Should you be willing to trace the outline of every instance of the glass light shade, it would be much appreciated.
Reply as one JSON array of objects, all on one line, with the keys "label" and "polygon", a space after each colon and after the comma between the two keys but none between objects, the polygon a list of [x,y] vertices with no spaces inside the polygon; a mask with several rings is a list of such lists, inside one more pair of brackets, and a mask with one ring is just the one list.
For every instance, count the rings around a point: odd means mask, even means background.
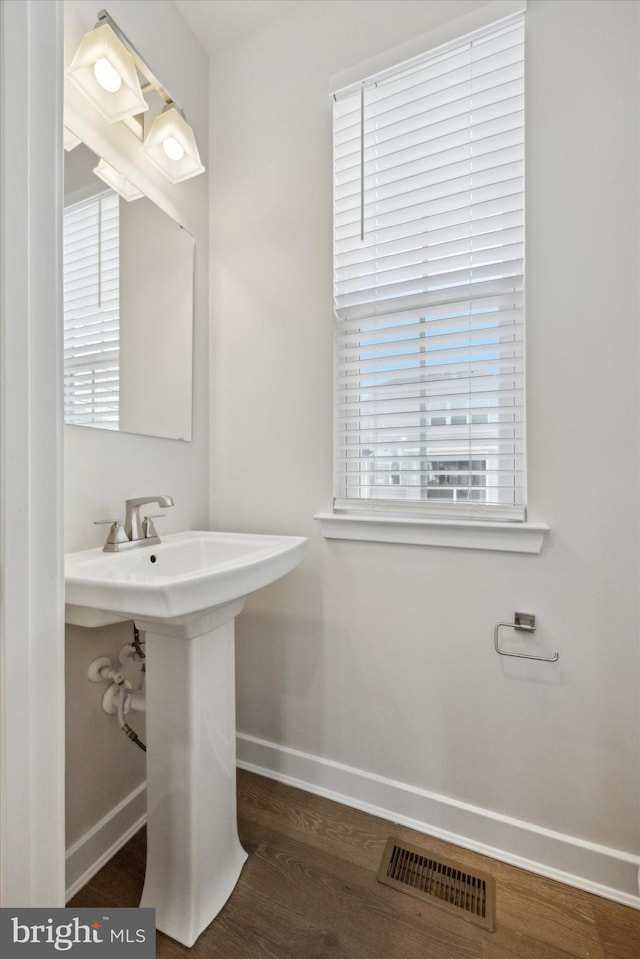
[{"label": "glass light shade", "polygon": [[145,112],[149,107],[143,96],[133,57],[108,24],[104,24],[84,36],[70,65],[65,72],[68,79],[87,97],[103,118],[111,123]]},{"label": "glass light shade", "polygon": [[92,172],[113,189],[124,199],[129,202],[145,195],[140,191],[125,177],[103,159],[101,159]]},{"label": "glass light shade", "polygon": [[175,107],[168,107],[154,119],[142,151],[148,160],[172,182],[177,183],[204,172],[204,167],[201,162],[194,134],[190,126]]}]

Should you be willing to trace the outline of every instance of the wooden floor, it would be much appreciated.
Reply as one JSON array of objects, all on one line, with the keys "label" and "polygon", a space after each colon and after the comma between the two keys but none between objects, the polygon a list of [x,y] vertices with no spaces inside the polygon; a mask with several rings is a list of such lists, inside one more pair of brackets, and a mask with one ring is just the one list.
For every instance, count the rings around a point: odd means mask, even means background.
[{"label": "wooden floor", "polygon": [[[158,932],[157,958],[171,959],[415,959],[640,959],[640,912],[483,857],[335,803],[245,772],[238,772],[238,810],[240,838],[249,856],[238,884],[223,910],[190,950]],[[489,932],[376,881],[376,874],[388,835],[494,876],[497,887],[496,932]],[[142,888],[145,864],[144,830],[137,834],[69,903],[75,907],[137,906]]]}]

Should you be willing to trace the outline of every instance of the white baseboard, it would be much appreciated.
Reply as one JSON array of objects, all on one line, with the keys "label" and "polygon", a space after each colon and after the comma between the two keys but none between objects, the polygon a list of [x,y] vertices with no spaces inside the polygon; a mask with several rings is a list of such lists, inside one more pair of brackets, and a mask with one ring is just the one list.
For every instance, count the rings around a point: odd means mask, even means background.
[{"label": "white baseboard", "polygon": [[548,829],[351,767],[246,735],[237,734],[237,754],[239,767],[325,797],[527,870],[635,908],[640,909],[639,881],[640,857]]},{"label": "white baseboard", "polygon": [[[237,739],[237,763],[239,767],[333,800],[499,860],[640,910],[640,857],[525,822],[361,770],[239,733]],[[146,821],[146,785],[142,783],[67,850],[67,901],[125,844]]]},{"label": "white baseboard", "polygon": [[66,850],[66,901],[68,902],[141,827],[146,821],[146,783],[143,782],[88,831]]}]

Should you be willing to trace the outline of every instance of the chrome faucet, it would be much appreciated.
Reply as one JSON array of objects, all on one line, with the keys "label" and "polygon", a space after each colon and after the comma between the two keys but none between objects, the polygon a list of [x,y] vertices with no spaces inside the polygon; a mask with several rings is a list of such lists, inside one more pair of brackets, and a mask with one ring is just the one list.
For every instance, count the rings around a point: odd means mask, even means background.
[{"label": "chrome faucet", "polygon": [[163,514],[151,514],[140,517],[140,507],[150,504],[156,504],[161,507],[168,507],[174,505],[174,499],[170,496],[163,495],[134,498],[125,501],[126,511],[124,525],[118,520],[95,521],[97,526],[106,523],[112,524],[103,551],[114,552],[135,547],[159,544],[161,542],[152,520]]}]

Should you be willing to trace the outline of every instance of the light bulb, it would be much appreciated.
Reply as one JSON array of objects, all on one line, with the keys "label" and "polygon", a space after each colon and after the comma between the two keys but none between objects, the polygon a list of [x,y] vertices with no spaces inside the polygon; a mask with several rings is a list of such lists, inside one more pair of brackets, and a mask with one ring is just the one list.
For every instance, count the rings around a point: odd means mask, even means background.
[{"label": "light bulb", "polygon": [[172,136],[169,136],[164,139],[162,145],[165,155],[170,159],[176,161],[181,160],[184,155],[184,150],[180,143]]},{"label": "light bulb", "polygon": [[121,76],[107,58],[101,57],[94,63],[94,72],[97,81],[105,91],[115,93],[120,89],[122,82]]}]

